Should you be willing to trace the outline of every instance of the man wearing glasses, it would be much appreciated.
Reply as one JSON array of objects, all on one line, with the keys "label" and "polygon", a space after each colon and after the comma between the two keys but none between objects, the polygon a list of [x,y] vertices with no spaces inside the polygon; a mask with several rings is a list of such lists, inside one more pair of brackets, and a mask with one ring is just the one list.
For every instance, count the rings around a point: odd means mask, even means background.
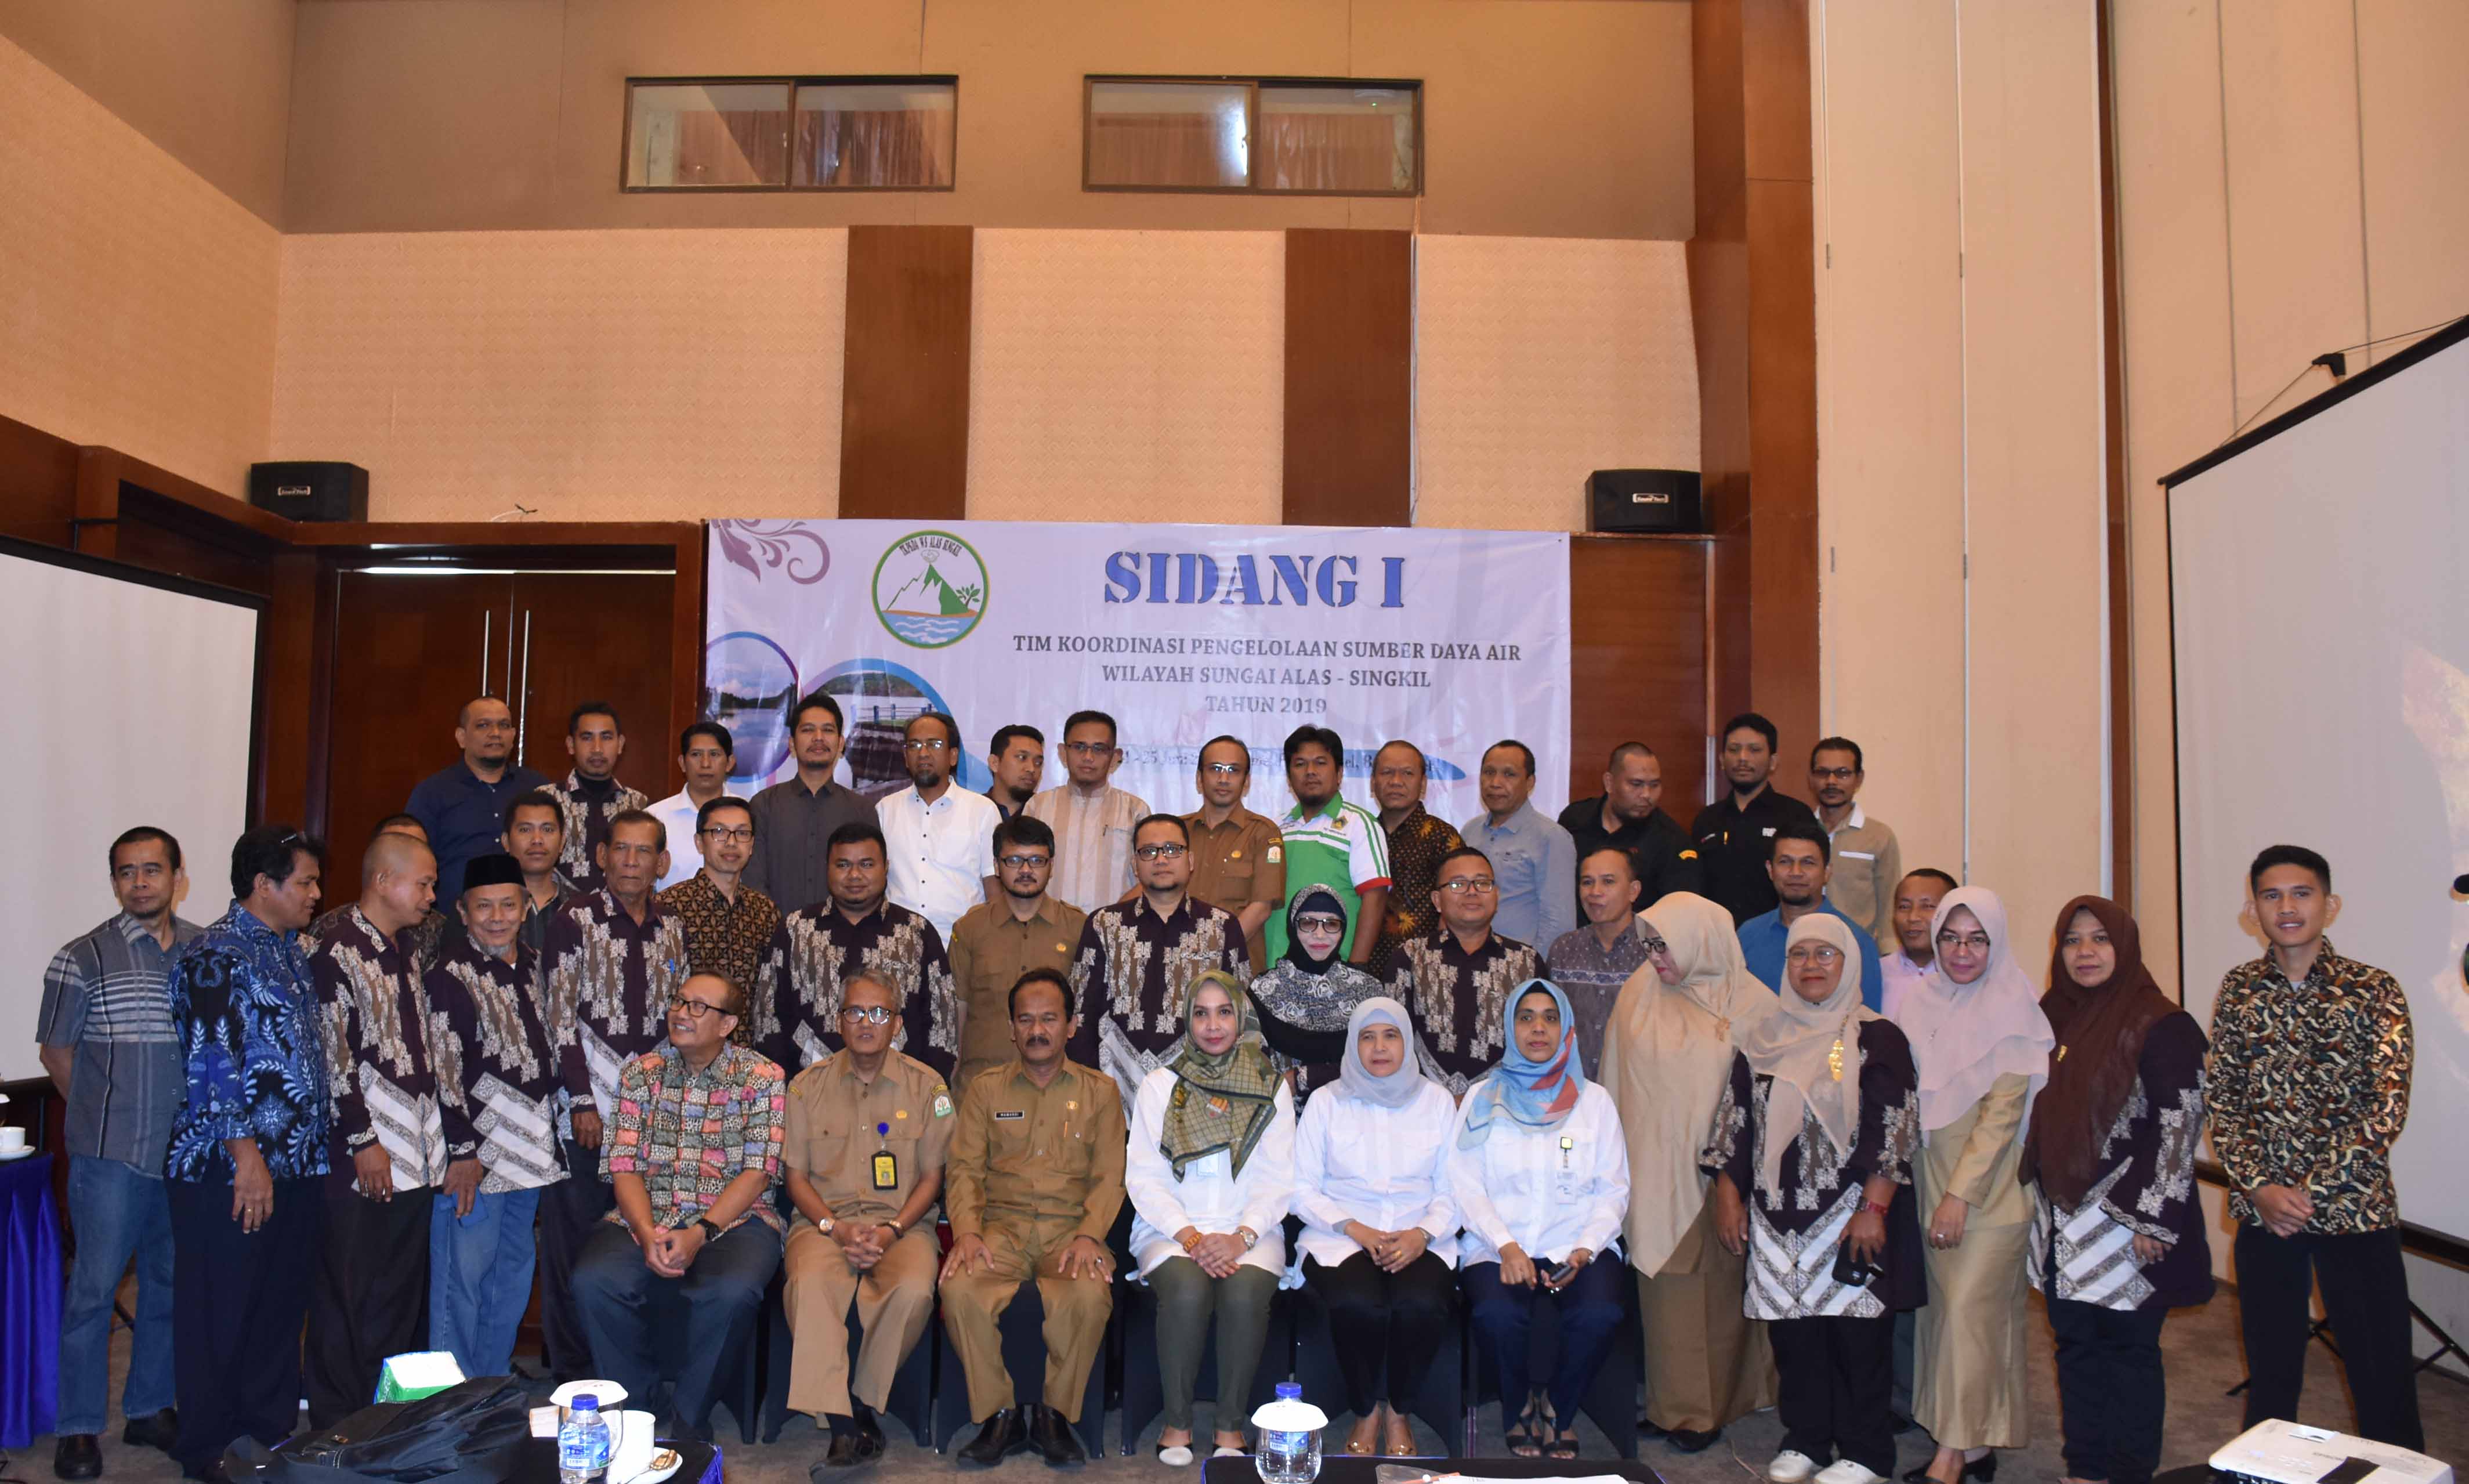
[{"label": "man wearing glasses", "polygon": [[702,808],[726,794],[733,762],[733,737],[725,726],[708,720],[692,723],[681,733],[679,760],[685,786],[678,793],[645,807],[661,821],[669,835],[670,862],[655,888],[661,891],[694,877],[703,863],[699,825]]},{"label": "man wearing glasses", "polygon": [[1114,1077],[1127,1107],[1142,1081],[1181,1042],[1183,993],[1193,978],[1209,969],[1222,969],[1247,985],[1253,975],[1242,928],[1230,912],[1192,897],[1188,890],[1192,869],[1188,827],[1179,816],[1153,813],[1136,822],[1132,838],[1141,889],[1135,897],[1094,911],[1083,929],[1071,972],[1077,1022],[1068,1053],[1073,1060]]},{"label": "man wearing glasses", "polygon": [[985,796],[958,787],[954,777],[961,755],[957,721],[945,713],[927,710],[909,720],[904,734],[904,755],[911,786],[878,801],[877,816],[888,844],[888,899],[925,916],[947,942],[958,920],[975,905],[995,901],[999,888],[990,836],[1003,816]]},{"label": "man wearing glasses", "polygon": [[1065,900],[1088,913],[1119,900],[1135,882],[1132,855],[1134,824],[1152,811],[1146,801],[1108,782],[1122,757],[1114,718],[1101,711],[1082,710],[1068,718],[1061,747],[1068,777],[1065,784],[1034,794],[1024,811],[1049,824],[1057,838],[1054,892]]},{"label": "man wearing glasses", "polygon": [[548,777],[512,758],[518,731],[514,716],[504,700],[483,696],[464,705],[452,734],[462,754],[456,761],[422,781],[410,794],[404,809],[423,824],[439,865],[439,896],[450,901],[460,898],[464,864],[473,856],[496,850],[503,812],[516,796],[550,785]]},{"label": "man wearing glasses", "polygon": [[[841,1009],[842,1051],[799,1074],[788,1086],[785,1189],[797,1213],[786,1241],[784,1307],[794,1336],[787,1405],[827,1425],[833,1436],[825,1464],[843,1468],[871,1461],[883,1453],[886,1440],[874,1414],[887,1405],[894,1378],[924,1332],[933,1307],[939,1250],[934,1226],[956,1104],[942,1077],[890,1046],[900,994],[880,977],[861,971],[847,982]],[[853,1304],[861,1331],[854,1380],[850,1372],[847,1324]]]},{"label": "man wearing glasses", "polygon": [[693,823],[700,866],[694,874],[658,893],[659,906],[682,921],[690,972],[716,974],[743,986],[754,984],[762,959],[782,920],[782,912],[768,895],[743,883],[743,871],[753,851],[755,822],[750,803],[725,795],[703,802]]},{"label": "man wearing glasses", "polygon": [[1818,820],[1829,835],[1831,866],[1825,898],[1876,941],[1894,941],[1893,898],[1903,874],[1899,841],[1889,826],[1865,815],[1856,797],[1864,780],[1862,751],[1856,742],[1838,736],[1822,739],[1812,750],[1809,774]]},{"label": "man wearing glasses", "polygon": [[1471,1082],[1488,1072],[1500,1055],[1508,997],[1515,985],[1544,974],[1541,956],[1533,947],[1491,931],[1500,892],[1489,857],[1472,846],[1461,846],[1442,859],[1432,898],[1441,924],[1429,936],[1401,943],[1389,982],[1391,994],[1406,1007],[1450,1094],[1461,1099]]},{"label": "man wearing glasses", "polygon": [[841,1010],[844,986],[863,972],[881,976],[900,992],[901,1021],[894,1028],[892,1045],[947,1076],[958,1045],[958,1026],[950,967],[941,936],[925,916],[886,899],[887,851],[884,834],[870,820],[842,824],[831,836],[826,848],[827,898],[785,916],[764,955],[750,998],[753,1044],[786,1069],[814,1066],[842,1049]]},{"label": "man wearing glasses", "polygon": [[[656,1396],[666,1356],[676,1360],[675,1422],[706,1442],[717,1379],[733,1373],[781,1256],[783,1221],[769,1196],[779,1179],[787,1115],[780,1066],[730,1039],[747,1008],[741,988],[719,976],[696,973],[664,997],[663,1045],[627,1061],[612,1092],[604,1167],[616,1208],[590,1236],[573,1273],[574,1295],[598,1370],[635,1399]],[[659,1341],[655,1301],[674,1310],[682,1329],[673,1350]]]},{"label": "man wearing glasses", "polygon": [[1265,925],[1273,910],[1284,903],[1286,876],[1281,829],[1276,822],[1242,807],[1249,782],[1250,755],[1247,744],[1228,734],[1207,742],[1199,754],[1196,781],[1203,807],[1184,817],[1191,838],[1192,863],[1189,889],[1194,896],[1234,914],[1242,928],[1255,974],[1267,970]]},{"label": "man wearing glasses", "polygon": [[960,1023],[958,1061],[951,1085],[961,1088],[979,1073],[1008,1061],[1013,1053],[1008,1004],[1010,987],[1032,969],[1068,971],[1088,915],[1048,892],[1054,857],[1053,831],[1041,820],[1019,814],[1004,820],[993,832],[992,843],[1002,893],[995,900],[972,908],[955,926],[948,948]]}]

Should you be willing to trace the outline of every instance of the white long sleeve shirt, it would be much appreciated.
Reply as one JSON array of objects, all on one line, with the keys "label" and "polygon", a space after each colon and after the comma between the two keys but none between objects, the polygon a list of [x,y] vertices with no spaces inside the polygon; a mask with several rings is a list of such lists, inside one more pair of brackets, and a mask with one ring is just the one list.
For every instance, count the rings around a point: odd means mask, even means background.
[{"label": "white long sleeve shirt", "polygon": [[1556,1126],[1537,1130],[1505,1120],[1495,1122],[1488,1138],[1472,1149],[1459,1148],[1456,1139],[1489,1077],[1470,1086],[1452,1125],[1448,1142],[1447,1181],[1465,1227],[1460,1255],[1465,1264],[1498,1262],[1501,1248],[1513,1241],[1532,1261],[1555,1265],[1579,1246],[1598,1254],[1615,1243],[1627,1212],[1629,1179],[1625,1140],[1612,1099],[1598,1083],[1585,1084],[1576,1107]]},{"label": "white long sleeve shirt", "polygon": [[1294,1194],[1296,1120],[1289,1093],[1281,1081],[1274,1095],[1272,1115],[1240,1171],[1234,1173],[1230,1153],[1222,1150],[1188,1164],[1180,1181],[1161,1148],[1165,1111],[1177,1078],[1169,1066],[1151,1070],[1140,1086],[1131,1121],[1124,1184],[1136,1215],[1130,1237],[1131,1251],[1143,1278],[1167,1259],[1185,1254],[1174,1235],[1189,1225],[1204,1233],[1230,1233],[1248,1226],[1258,1238],[1240,1262],[1281,1275],[1285,1267],[1282,1223]]},{"label": "white long sleeve shirt", "polygon": [[997,873],[991,845],[993,829],[1001,823],[1000,811],[986,796],[951,785],[934,803],[925,802],[913,785],[877,801],[876,814],[887,840],[887,899],[928,917],[947,945],[957,921],[972,907],[986,900],[984,881]]},{"label": "white long sleeve shirt", "polygon": [[1345,1097],[1333,1086],[1309,1100],[1301,1118],[1296,1144],[1293,1212],[1305,1222],[1298,1243],[1303,1253],[1326,1266],[1334,1266],[1363,1250],[1345,1231],[1346,1223],[1356,1220],[1377,1231],[1394,1232],[1419,1226],[1430,1235],[1429,1250],[1450,1266],[1456,1264],[1459,1214],[1446,1178],[1446,1159],[1453,1143],[1454,1104],[1443,1087],[1426,1078],[1417,1099],[1396,1109]]}]

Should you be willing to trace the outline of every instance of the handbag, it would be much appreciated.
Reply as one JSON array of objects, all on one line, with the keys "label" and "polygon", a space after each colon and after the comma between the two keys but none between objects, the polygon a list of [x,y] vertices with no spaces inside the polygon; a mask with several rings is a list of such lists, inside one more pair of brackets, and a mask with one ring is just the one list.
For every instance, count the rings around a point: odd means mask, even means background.
[{"label": "handbag", "polygon": [[290,1440],[267,1455],[250,1456],[237,1444],[225,1463],[235,1478],[249,1478],[253,1469],[262,1484],[351,1484],[359,1480],[388,1480],[403,1484],[504,1484],[518,1472],[522,1445],[530,1440],[529,1398],[513,1377],[473,1379],[413,1402],[374,1403],[346,1417],[331,1428]]}]

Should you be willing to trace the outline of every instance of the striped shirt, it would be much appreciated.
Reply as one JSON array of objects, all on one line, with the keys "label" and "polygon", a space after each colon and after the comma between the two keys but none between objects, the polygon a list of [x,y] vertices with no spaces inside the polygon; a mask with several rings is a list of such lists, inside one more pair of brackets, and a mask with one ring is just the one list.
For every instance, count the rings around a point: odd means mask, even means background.
[{"label": "striped shirt", "polygon": [[[1327,887],[1339,900],[1350,926],[1350,937],[1339,952],[1344,957],[1360,918],[1360,893],[1374,889],[1385,890],[1390,886],[1389,841],[1375,814],[1334,796],[1306,819],[1299,805],[1286,811],[1279,822],[1282,837],[1281,848],[1289,892],[1314,883]],[[1287,946],[1286,915],[1273,911],[1263,925],[1269,962],[1284,958]]]},{"label": "striped shirt", "polygon": [[1081,795],[1069,783],[1034,794],[1023,812],[1050,825],[1056,839],[1050,893],[1089,914],[1117,901],[1134,885],[1133,836],[1137,822],[1152,811],[1141,798],[1110,785],[1095,796]]},{"label": "striped shirt", "polygon": [[161,1173],[173,1118],[185,1096],[184,1064],[171,1014],[168,980],[173,953],[200,935],[198,925],[173,917],[173,950],[167,950],[132,916],[121,913],[60,948],[46,970],[36,1037],[46,1047],[74,1048],[65,1144],[68,1153],[124,1162],[153,1177]]}]

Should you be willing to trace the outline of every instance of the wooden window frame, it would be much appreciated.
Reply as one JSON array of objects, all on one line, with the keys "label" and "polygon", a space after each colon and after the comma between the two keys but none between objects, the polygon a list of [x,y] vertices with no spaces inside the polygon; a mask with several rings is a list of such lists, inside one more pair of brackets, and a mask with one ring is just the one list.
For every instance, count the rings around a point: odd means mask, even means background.
[{"label": "wooden window frame", "polygon": [[[1094,74],[1084,76],[1081,187],[1084,192],[1106,194],[1234,196],[1275,197],[1417,198],[1423,194],[1425,178],[1424,81],[1419,79],[1351,78],[1291,76],[1214,76],[1150,74]],[[1413,95],[1413,179],[1405,190],[1372,191],[1266,188],[1257,184],[1258,170],[1251,162],[1249,143],[1259,135],[1261,89],[1284,87],[1383,89],[1405,90]],[[1242,85],[1246,90],[1247,171],[1252,182],[1239,186],[1176,186],[1094,183],[1091,178],[1092,128],[1095,90],[1100,84],[1142,83]]]},{"label": "wooden window frame", "polygon": [[[625,81],[625,100],[618,165],[620,194],[702,196],[708,195],[774,194],[843,195],[890,193],[947,194],[957,190],[959,96],[958,74],[868,75],[817,74],[809,75],[702,76],[629,76]],[[794,122],[800,88],[821,85],[934,85],[951,89],[954,143],[950,183],[938,185],[888,185],[843,186],[797,184],[794,178],[797,161],[795,135],[785,142],[784,155],[790,177],[782,183],[720,186],[635,185],[626,178],[632,152],[635,94],[638,86],[730,86],[780,84],[788,88],[787,112]]]}]

